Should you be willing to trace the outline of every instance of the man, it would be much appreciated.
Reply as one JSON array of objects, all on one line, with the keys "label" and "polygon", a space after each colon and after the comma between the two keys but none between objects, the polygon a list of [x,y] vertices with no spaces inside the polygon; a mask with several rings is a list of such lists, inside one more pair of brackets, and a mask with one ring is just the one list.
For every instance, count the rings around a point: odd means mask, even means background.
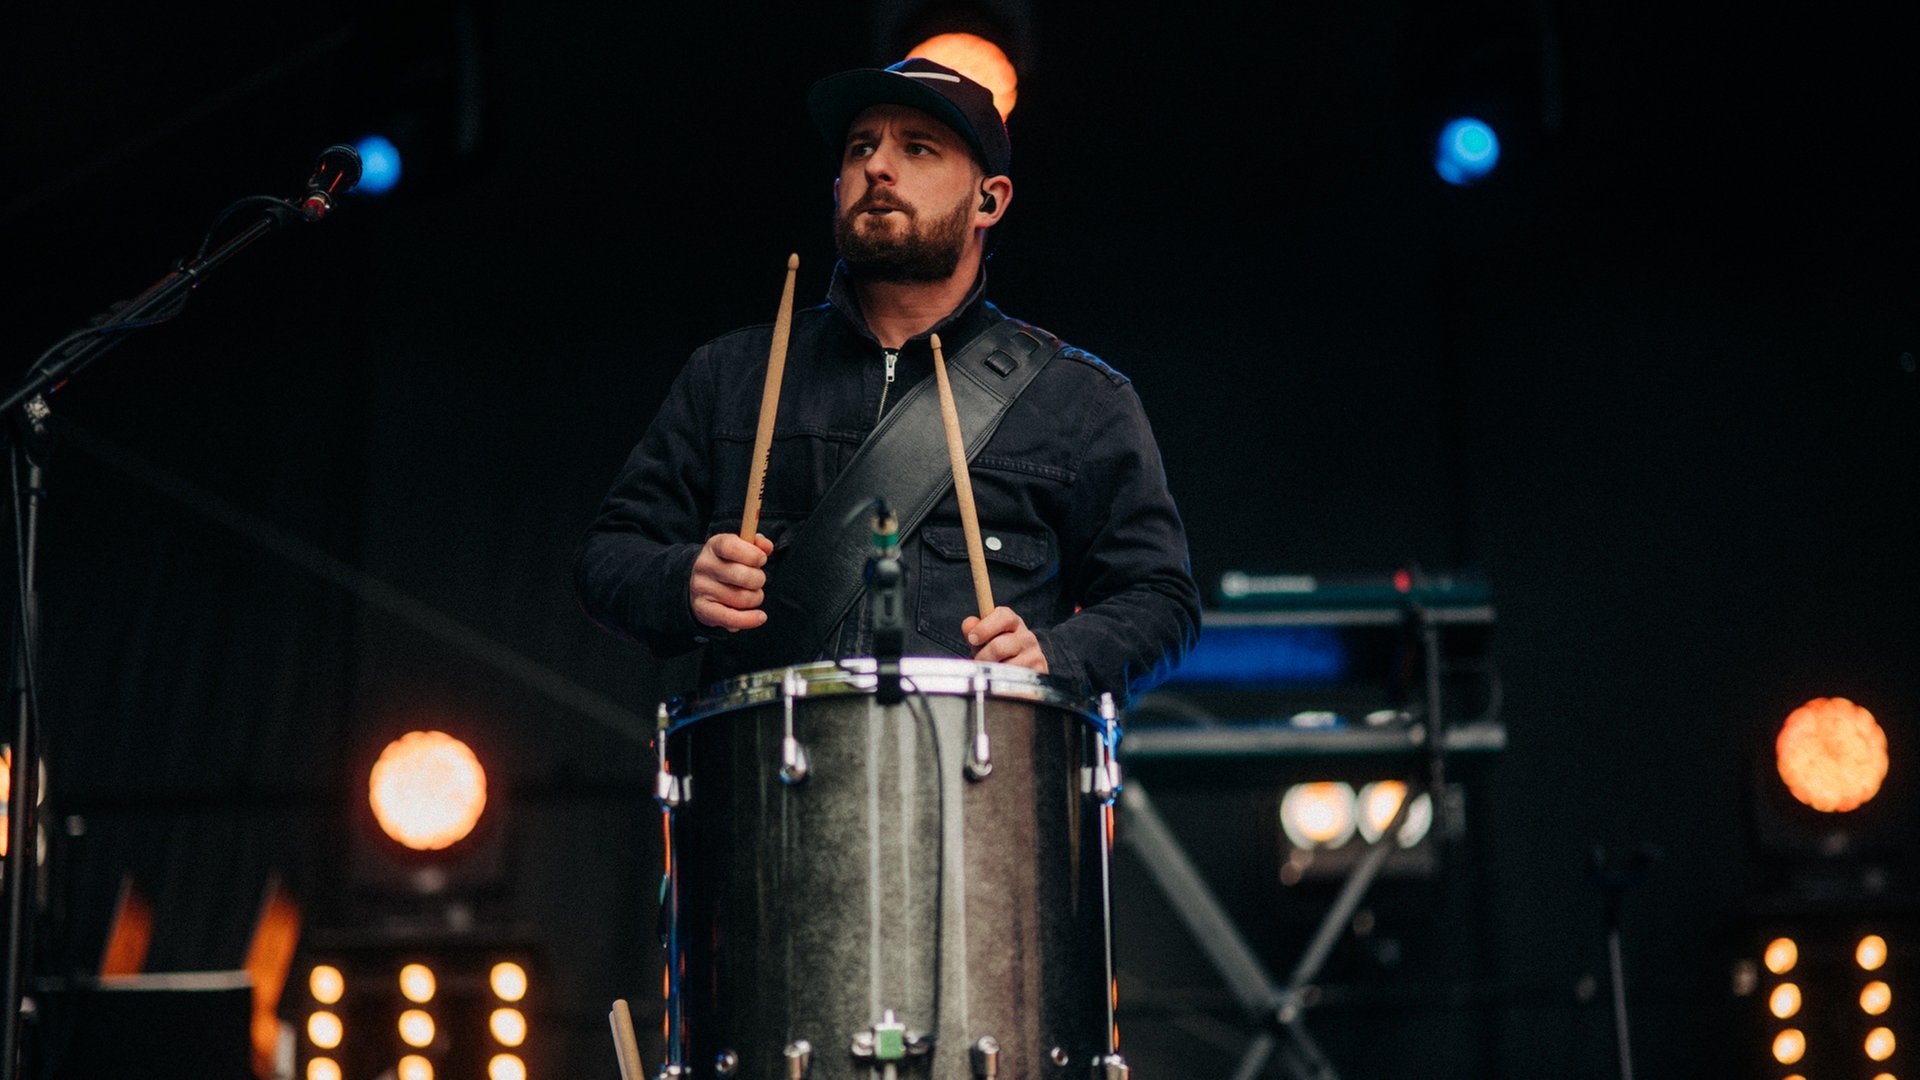
[{"label": "man", "polygon": [[704,644],[703,676],[709,680],[816,659],[873,655],[869,605],[855,601],[870,519],[827,511],[835,479],[870,458],[877,489],[901,482],[912,465],[878,438],[864,460],[857,453],[878,427],[938,436],[929,336],[938,335],[948,364],[976,372],[982,385],[1030,379],[1012,399],[969,467],[995,607],[984,619],[975,611],[959,505],[947,478],[920,522],[902,528],[907,656],[949,654],[1018,665],[1121,700],[1163,679],[1196,640],[1200,609],[1182,528],[1149,426],[1129,382],[1097,359],[1007,317],[983,299],[986,237],[1013,202],[1009,140],[989,90],[941,64],[912,58],[884,70],[856,70],[824,79],[809,92],[809,111],[841,162],[833,190],[837,265],[825,305],[794,313],[757,537],[747,542],[740,529],[772,332],[766,325],[723,335],[695,352],[607,497],[580,550],[575,577],[584,608],[600,625],[670,655]]}]

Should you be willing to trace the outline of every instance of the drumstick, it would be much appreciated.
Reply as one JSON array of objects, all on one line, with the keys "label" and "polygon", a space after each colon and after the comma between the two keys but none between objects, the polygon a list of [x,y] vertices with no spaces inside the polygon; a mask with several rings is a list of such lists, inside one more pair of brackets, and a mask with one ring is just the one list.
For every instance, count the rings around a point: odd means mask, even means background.
[{"label": "drumstick", "polygon": [[779,309],[776,316],[755,441],[740,536],[751,543],[756,536],[765,479],[789,340],[798,257],[796,253],[790,255]]},{"label": "drumstick", "polygon": [[980,617],[984,619],[993,611],[994,606],[959,421],[938,334],[931,339],[941,410],[957,500],[959,505],[967,550]]},{"label": "drumstick", "polygon": [[645,1080],[644,1069],[632,1023],[630,1010],[626,999],[615,999],[609,1017],[614,1039],[617,1059],[622,1080]]}]

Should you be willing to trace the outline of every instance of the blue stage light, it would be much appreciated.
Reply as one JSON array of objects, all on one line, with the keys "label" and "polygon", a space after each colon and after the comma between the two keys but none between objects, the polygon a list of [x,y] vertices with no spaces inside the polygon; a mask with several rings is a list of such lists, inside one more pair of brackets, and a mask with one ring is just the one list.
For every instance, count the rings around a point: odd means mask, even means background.
[{"label": "blue stage light", "polygon": [[1441,131],[1436,146],[1434,160],[1435,171],[1445,181],[1458,187],[1477,182],[1491,172],[1499,160],[1500,148],[1498,137],[1489,125],[1475,118],[1463,117],[1448,122]]},{"label": "blue stage light", "polygon": [[371,196],[385,195],[398,183],[401,177],[401,159],[399,151],[391,141],[381,135],[373,134],[359,140],[353,145],[362,158],[362,176],[355,190],[356,194]]}]

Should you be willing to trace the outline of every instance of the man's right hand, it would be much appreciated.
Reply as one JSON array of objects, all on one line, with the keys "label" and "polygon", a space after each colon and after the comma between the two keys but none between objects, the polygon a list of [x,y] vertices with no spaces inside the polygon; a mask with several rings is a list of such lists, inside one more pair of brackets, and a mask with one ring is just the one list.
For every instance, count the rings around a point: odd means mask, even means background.
[{"label": "man's right hand", "polygon": [[774,545],[764,535],[757,535],[751,543],[731,532],[710,537],[696,558],[689,583],[690,607],[697,621],[706,626],[732,631],[751,629],[763,625],[768,615],[761,609],[767,577],[764,568]]}]

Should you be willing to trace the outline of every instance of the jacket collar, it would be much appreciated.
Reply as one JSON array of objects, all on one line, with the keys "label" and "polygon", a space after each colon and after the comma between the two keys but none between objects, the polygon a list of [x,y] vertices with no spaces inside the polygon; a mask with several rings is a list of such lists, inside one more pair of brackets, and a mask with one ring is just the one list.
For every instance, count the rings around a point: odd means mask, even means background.
[{"label": "jacket collar", "polygon": [[[983,264],[970,289],[959,305],[934,325],[909,339],[910,343],[923,342],[932,334],[939,333],[952,349],[959,342],[970,340],[983,328],[981,317],[995,308],[984,302],[985,268]],[[850,274],[844,262],[836,262],[828,290],[828,303],[846,319],[858,334],[877,345],[878,340],[869,327],[852,286]]]}]

